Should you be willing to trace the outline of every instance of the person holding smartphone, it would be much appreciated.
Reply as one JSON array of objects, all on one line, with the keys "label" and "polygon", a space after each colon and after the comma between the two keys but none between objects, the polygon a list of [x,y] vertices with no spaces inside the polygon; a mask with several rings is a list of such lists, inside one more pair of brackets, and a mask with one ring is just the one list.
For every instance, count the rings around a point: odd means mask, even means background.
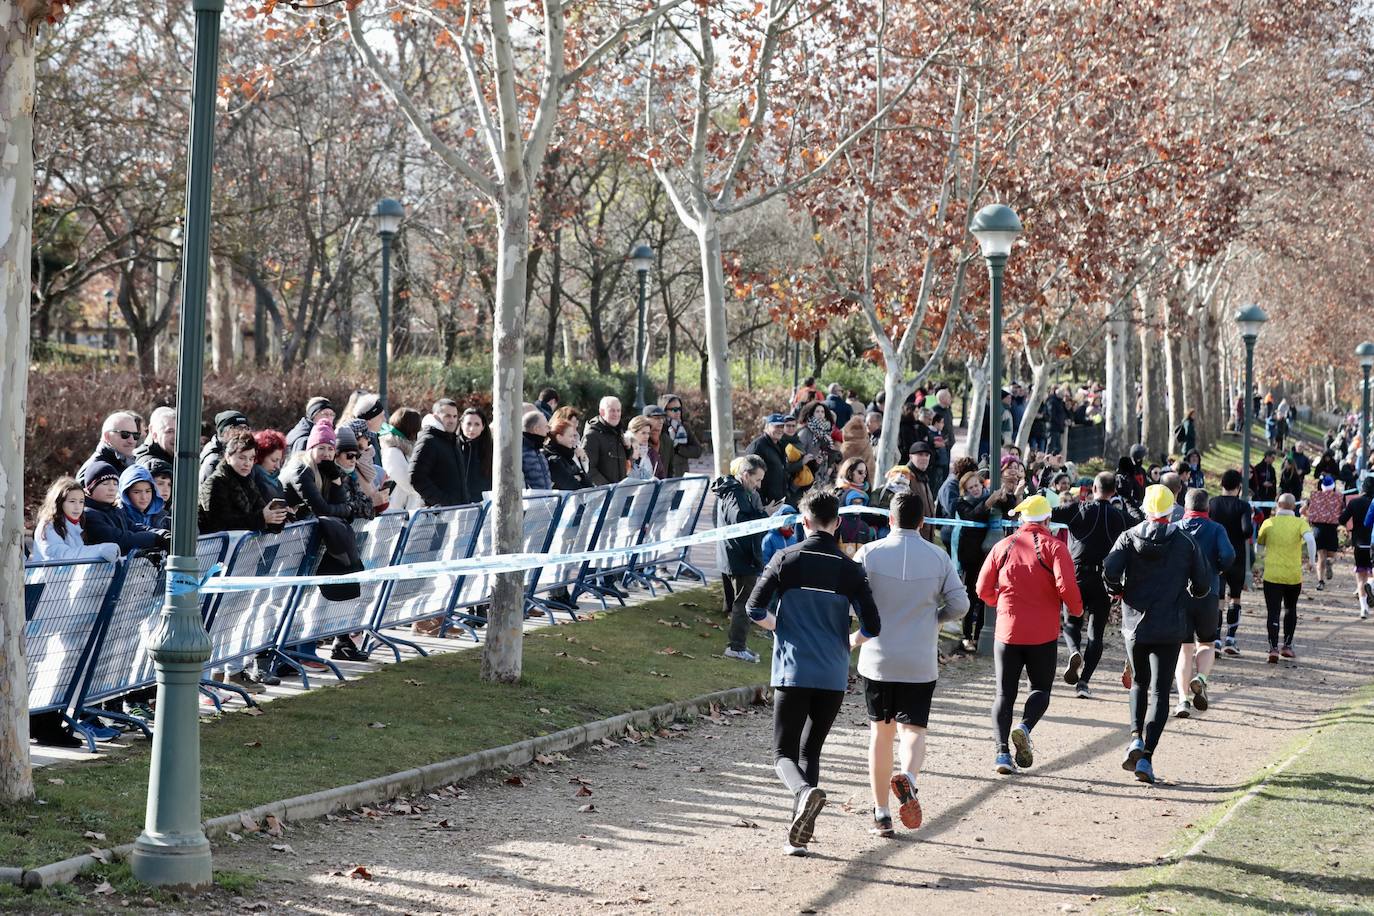
[{"label": "person holding smartphone", "polygon": [[251,477],[256,460],[257,446],[251,431],[239,428],[228,431],[224,440],[224,460],[202,481],[199,492],[199,529],[202,534],[242,530],[263,532],[280,530],[288,517],[284,499],[274,499],[269,505]]}]

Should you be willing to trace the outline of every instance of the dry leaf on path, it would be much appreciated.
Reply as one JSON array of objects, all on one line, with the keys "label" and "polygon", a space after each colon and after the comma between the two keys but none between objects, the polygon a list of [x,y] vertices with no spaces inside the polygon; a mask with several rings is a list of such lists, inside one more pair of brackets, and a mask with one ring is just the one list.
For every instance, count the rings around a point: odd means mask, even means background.
[{"label": "dry leaf on path", "polygon": [[109,881],[103,881],[93,889],[94,894],[109,895],[114,893],[115,889]]},{"label": "dry leaf on path", "polygon": [[275,815],[269,815],[265,818],[265,827],[266,831],[270,836],[279,837],[283,835],[285,823]]},{"label": "dry leaf on path", "polygon": [[378,722],[372,722],[368,724],[368,728],[377,729],[383,729],[387,727],[386,723]]},{"label": "dry leaf on path", "polygon": [[250,815],[244,813],[239,816],[240,823],[247,832],[254,833],[259,832],[261,828],[256,820]]},{"label": "dry leaf on path", "polygon": [[273,851],[285,854],[296,855],[295,850],[288,844],[274,844],[269,847]]},{"label": "dry leaf on path", "polygon": [[513,774],[505,779],[504,781],[506,785],[517,787],[521,787],[526,785],[525,781],[519,774]]},{"label": "dry leaf on path", "polygon": [[731,824],[735,827],[750,829],[759,829],[759,824],[751,820],[741,817]]},{"label": "dry leaf on path", "polygon": [[264,715],[264,711],[260,707],[255,706],[251,707],[247,707],[242,710],[242,713],[253,717]]},{"label": "dry leaf on path", "polygon": [[363,864],[355,867],[352,871],[348,873],[348,877],[355,879],[370,880],[374,879],[373,875]]},{"label": "dry leaf on path", "polygon": [[578,807],[578,813],[591,813],[596,811],[595,805],[590,803]]},{"label": "dry leaf on path", "polygon": [[84,839],[96,841],[103,841],[107,838],[105,834],[92,831],[87,831],[82,834]]},{"label": "dry leaf on path", "polygon": [[580,785],[575,793],[574,792],[575,797],[587,797],[593,794],[592,790],[587,785]]},{"label": "dry leaf on path", "polygon": [[642,762],[635,762],[631,764],[631,767],[635,769],[646,770],[649,768],[648,765]]},{"label": "dry leaf on path", "polygon": [[246,742],[242,745],[247,748],[260,748],[263,746],[261,741],[256,740],[251,742]]},{"label": "dry leaf on path", "polygon": [[406,679],[405,683],[408,685],[418,687],[422,687],[425,685],[423,683],[417,680],[413,679]]},{"label": "dry leaf on path", "polygon": [[88,853],[99,862],[103,864],[110,864],[111,860],[108,851],[92,846],[88,848]]},{"label": "dry leaf on path", "polygon": [[231,841],[236,843],[242,841],[242,836],[234,831],[226,831],[226,834]]}]

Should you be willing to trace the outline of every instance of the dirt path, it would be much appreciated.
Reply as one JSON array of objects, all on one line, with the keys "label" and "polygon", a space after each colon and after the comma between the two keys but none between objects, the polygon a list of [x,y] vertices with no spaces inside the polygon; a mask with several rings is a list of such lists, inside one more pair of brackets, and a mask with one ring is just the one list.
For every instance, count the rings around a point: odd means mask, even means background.
[{"label": "dirt path", "polygon": [[[828,744],[822,782],[832,798],[805,860],[780,856],[788,804],[770,766],[771,719],[767,706],[705,720],[672,736],[611,749],[595,748],[518,772],[524,785],[509,785],[506,772],[471,781],[454,797],[415,799],[425,811],[290,825],[285,839],[218,843],[215,866],[266,876],[249,897],[272,912],[349,913],[365,907],[393,913],[794,912],[873,913],[893,904],[923,912],[1060,912],[1106,905],[1123,872],[1155,861],[1179,829],[1204,814],[1347,692],[1368,680],[1374,623],[1357,621],[1348,561],[1326,593],[1305,593],[1297,643],[1299,664],[1266,665],[1262,652],[1263,620],[1258,595],[1247,593],[1242,658],[1218,663],[1211,711],[1200,718],[1170,720],[1155,761],[1162,783],[1151,788],[1131,781],[1118,765],[1128,737],[1126,695],[1116,680],[1124,657],[1114,628],[1092,700],[1078,700],[1060,682],[1048,715],[1036,732],[1037,766],[1016,778],[991,773],[989,660],[947,665],[936,697],[926,771],[920,782],[927,824],[892,841],[870,837],[866,778],[866,736],[861,698],[851,694]],[[225,897],[209,907],[240,912],[245,902]],[[359,864],[372,879],[347,877]]]}]

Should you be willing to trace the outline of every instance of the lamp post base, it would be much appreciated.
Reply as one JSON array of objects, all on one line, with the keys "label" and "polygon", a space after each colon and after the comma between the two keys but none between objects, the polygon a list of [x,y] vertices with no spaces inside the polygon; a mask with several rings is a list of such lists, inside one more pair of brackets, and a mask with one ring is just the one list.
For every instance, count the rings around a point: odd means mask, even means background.
[{"label": "lamp post base", "polygon": [[202,890],[212,884],[212,861],[210,844],[204,835],[173,835],[151,836],[146,833],[137,838],[130,860],[131,869],[137,880],[148,885],[184,891]]}]

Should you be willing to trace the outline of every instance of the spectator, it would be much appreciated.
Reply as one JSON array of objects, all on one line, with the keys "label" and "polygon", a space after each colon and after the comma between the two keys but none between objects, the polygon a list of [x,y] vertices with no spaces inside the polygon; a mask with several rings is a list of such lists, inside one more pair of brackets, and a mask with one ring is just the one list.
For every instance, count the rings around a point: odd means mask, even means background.
[{"label": "spectator", "polygon": [[119,495],[119,473],[113,465],[103,461],[97,461],[88,465],[82,482],[86,493],[86,501],[82,518],[82,527],[89,544],[116,544],[121,554],[126,554],[133,550],[166,550],[170,543],[170,532],[156,530],[130,521],[120,510],[116,502]]},{"label": "spectator", "polygon": [[96,462],[104,462],[111,465],[119,474],[133,462],[133,456],[138,444],[138,421],[135,415],[127,411],[119,411],[108,415],[102,425],[100,438],[94,451],[80,467],[77,477],[84,481],[89,467]]},{"label": "spectator", "polygon": [[382,451],[382,464],[388,479],[395,483],[390,498],[390,509],[402,511],[412,511],[423,507],[423,501],[412,486],[410,462],[421,427],[422,418],[418,410],[409,407],[395,409],[387,423],[382,426],[379,439]]},{"label": "spectator", "polygon": [[926,438],[918,421],[915,404],[907,403],[902,406],[898,424],[898,454],[909,454],[911,446],[917,440]]},{"label": "spectator", "polygon": [[134,461],[150,468],[149,461],[156,460],[165,461],[170,468],[175,466],[174,454],[176,446],[176,412],[173,407],[161,406],[153,410],[150,416],[147,439],[134,451]]},{"label": "spectator", "polygon": [[820,398],[820,394],[815,382],[814,377],[807,377],[795,393],[792,404],[793,408],[798,410],[805,405]]},{"label": "spectator", "polygon": [[446,398],[435,402],[429,415],[423,418],[413,453],[410,471],[411,485],[427,507],[454,506],[469,503],[467,485],[457,443],[458,406],[455,401]]},{"label": "spectator", "polygon": [[[365,421],[365,430],[354,424],[354,432],[359,438],[360,451],[369,452],[362,440],[365,436],[370,444],[370,459],[377,468],[381,469],[380,431],[385,422],[384,407],[379,395],[360,389],[354,391],[336,427],[358,420]],[[384,479],[384,470],[382,475],[377,475],[377,479]]]},{"label": "spectator", "polygon": [[348,521],[352,521],[353,507],[345,502],[331,502],[329,496],[337,495],[340,473],[335,460],[337,449],[337,436],[328,420],[320,419],[308,438],[305,449],[290,456],[281,473],[281,480],[289,505],[297,507],[297,518],[316,517],[330,517]]},{"label": "spectator", "polygon": [[1027,400],[1024,388],[1019,382],[1012,382],[1010,388],[1010,399],[1007,403],[1012,416],[1012,426],[1011,439],[1014,440],[1019,433],[1024,420]]},{"label": "spectator", "polygon": [[840,452],[843,460],[856,459],[862,460],[868,468],[873,468],[875,464],[875,452],[865,428],[864,418],[852,416],[842,429],[842,442]]},{"label": "spectator", "polygon": [[761,498],[767,506],[785,501],[793,475],[803,467],[803,461],[788,462],[780,444],[783,434],[785,415],[776,412],[767,418],[764,433],[755,439],[746,450],[745,454],[757,456],[764,462],[765,472],[762,482],[757,489]]},{"label": "spectator", "polygon": [[668,475],[666,466],[663,460],[661,444],[666,415],[664,409],[658,405],[652,404],[645,407],[642,414],[650,423],[650,430],[647,445],[648,456],[654,471],[654,476],[658,479],[666,479]]},{"label": "spectator", "polygon": [[560,399],[558,391],[551,387],[545,387],[539,392],[538,399],[534,406],[538,411],[544,415],[547,421],[551,421],[554,413],[559,407]]},{"label": "spectator", "polygon": [[864,417],[865,429],[868,435],[870,443],[873,447],[877,447],[880,441],[882,428],[883,413],[876,411],[867,411]]},{"label": "spectator", "polygon": [[172,492],[173,469],[172,464],[157,458],[148,457],[141,462],[149,471],[153,479],[155,489],[158,495],[163,499],[166,511],[170,511]]},{"label": "spectator", "polygon": [[652,427],[651,421],[647,417],[639,416],[631,419],[628,430],[624,438],[625,446],[629,453],[627,479],[648,480],[655,479],[654,466],[649,444]]},{"label": "spectator", "polygon": [[1193,451],[1197,447],[1196,409],[1189,409],[1185,417],[1174,431],[1174,439],[1179,451],[1185,453]]},{"label": "spectator", "polygon": [[577,425],[575,421],[559,417],[550,424],[548,440],[542,451],[548,465],[552,489],[569,491],[583,489],[591,486],[588,476],[578,462],[575,453],[575,446],[578,439]]},{"label": "spectator", "polygon": [[[841,463],[837,471],[835,492],[841,508],[856,506],[865,507],[870,505],[870,486],[868,465],[861,459],[851,458]],[[872,523],[879,515],[868,516],[863,514],[842,514],[836,535],[844,552],[852,557],[859,547],[887,534],[887,527],[883,526],[881,530]]]},{"label": "spectator", "polygon": [[224,440],[225,458],[199,486],[199,531],[204,534],[226,531],[278,531],[286,521],[287,513],[284,504],[271,509],[252,478],[257,462],[257,443],[252,433],[244,429],[235,429],[228,432]]},{"label": "spectator", "polygon": [[216,415],[215,420],[216,433],[201,450],[200,457],[199,480],[203,481],[213,472],[223,456],[223,437],[232,429],[240,428],[249,429],[250,423],[246,416],[236,410],[227,410]]},{"label": "spectator", "polygon": [[936,403],[932,410],[935,415],[944,417],[944,429],[951,435],[955,427],[954,416],[952,410],[952,392],[947,386],[942,384],[935,391]]},{"label": "spectator", "polygon": [[600,401],[598,416],[588,421],[583,436],[583,445],[589,460],[589,479],[597,486],[617,483],[626,478],[629,453],[619,428],[622,411],[621,403],[617,397],[607,396]]},{"label": "spectator", "polygon": [[975,460],[967,456],[962,456],[954,461],[948,477],[940,483],[938,490],[935,494],[937,515],[944,518],[953,518],[954,507],[961,494],[961,481],[965,475],[978,470],[978,465]]},{"label": "spectator", "polygon": [[833,480],[833,473],[839,454],[834,448],[831,435],[834,427],[833,417],[827,407],[821,401],[813,401],[805,406],[798,415],[799,430],[798,434],[807,463],[812,464],[812,470],[816,483],[827,485]]},{"label": "spectator", "polygon": [[483,415],[478,409],[470,407],[464,410],[459,422],[459,434],[457,438],[458,454],[466,483],[467,503],[481,503],[485,493],[492,489],[493,442],[489,427]]},{"label": "spectator", "polygon": [[[746,604],[763,569],[761,534],[752,534],[717,541],[717,563],[724,583],[725,605],[724,610],[730,622],[724,656],[756,664],[760,658],[748,649],[746,643],[749,628]],[[716,495],[715,524],[717,528],[766,518],[769,514],[760,501],[758,492],[768,470],[763,459],[759,455],[747,454],[735,459],[731,465],[731,475],[714,480],[712,487]]]},{"label": "spectator", "polygon": [[376,465],[371,444],[366,435],[366,421],[357,418],[350,422],[342,425],[336,431],[336,462],[345,473],[343,486],[348,490],[350,499],[354,499],[359,493],[368,503],[368,512],[355,512],[355,518],[371,518],[385,510],[387,502],[385,494],[378,486]]},{"label": "spectator", "polygon": [[866,408],[862,400],[858,398],[853,390],[846,390],[845,396],[847,405],[850,407],[850,418],[857,416],[862,419],[866,412]]},{"label": "spectator", "polygon": [[[764,535],[762,543],[762,562],[765,567],[771,560],[774,554],[783,549],[801,542],[801,538],[794,523],[785,526],[773,529]],[[774,517],[794,515],[799,514],[795,508],[786,504],[782,504],[773,513]]]},{"label": "spectator", "polygon": [[689,472],[689,461],[702,455],[704,450],[684,420],[682,399],[674,394],[669,394],[660,399],[667,419],[660,439],[660,450],[667,477],[672,478],[686,476]]},{"label": "spectator", "polygon": [[251,478],[267,504],[276,499],[286,499],[286,492],[279,478],[285,455],[285,436],[275,429],[265,429],[254,432],[255,455]]},{"label": "spectator", "polygon": [[1069,422],[1069,410],[1067,400],[1067,388],[1051,389],[1046,401],[1045,411],[1047,419],[1047,431],[1048,441],[1046,450],[1053,454],[1060,454],[1063,450],[1063,438]]},{"label": "spectator", "polygon": [[[934,517],[933,508],[935,504],[929,471],[933,451],[929,442],[919,439],[911,447],[908,464],[912,474],[911,492],[918,496],[922,501],[922,518]],[[929,524],[923,530],[922,535],[929,541],[931,537]],[[937,481],[936,487],[944,481]]]},{"label": "spectator", "polygon": [[553,488],[549,463],[542,453],[542,448],[549,431],[549,424],[543,413],[536,409],[525,414],[522,421],[522,469],[525,488],[531,490],[549,490]]},{"label": "spectator", "polygon": [[778,442],[779,447],[789,468],[796,466],[798,470],[791,473],[787,483],[787,501],[795,503],[799,502],[803,492],[814,483],[814,462],[808,463],[798,433],[798,425],[795,413],[784,414],[783,433]]},{"label": "spectator", "polygon": [[[945,420],[942,414],[932,411],[926,411],[930,416],[930,443],[932,450],[930,469],[930,479],[938,485],[943,482],[948,473],[950,464],[950,439],[945,433]],[[922,509],[927,517],[934,512],[934,507],[928,506]]]},{"label": "spectator", "polygon": [[584,474],[588,475],[589,486],[591,483],[589,472],[590,464],[582,442],[583,414],[573,406],[563,406],[554,412],[553,420],[564,419],[572,420],[578,431],[574,448],[574,455]]},{"label": "spectator", "polygon": [[304,415],[286,435],[286,440],[289,453],[294,454],[307,448],[309,439],[313,434],[314,429],[320,420],[327,420],[332,426],[336,416],[332,403],[326,397],[314,396],[307,401]]},{"label": "spectator", "polygon": [[1202,458],[1200,452],[1195,448],[1188,451],[1185,457],[1184,462],[1186,473],[1180,472],[1185,478],[1186,487],[1190,489],[1205,489],[1205,479],[1201,464]]},{"label": "spectator", "polygon": [[853,415],[853,411],[844,395],[844,388],[839,383],[833,383],[829,386],[827,399],[823,402],[833,416],[835,427],[843,429],[847,425]]},{"label": "spectator", "polygon": [[157,530],[170,530],[170,521],[165,502],[158,493],[151,474],[146,468],[138,464],[130,464],[121,475],[119,483],[120,498],[120,510],[130,523]]},{"label": "spectator", "polygon": [[119,559],[119,547],[113,543],[87,545],[83,537],[82,520],[86,497],[81,485],[75,478],[64,476],[55,481],[47,492],[39,509],[34,528],[34,558],[43,561],[69,561],[97,559],[113,562]]}]

